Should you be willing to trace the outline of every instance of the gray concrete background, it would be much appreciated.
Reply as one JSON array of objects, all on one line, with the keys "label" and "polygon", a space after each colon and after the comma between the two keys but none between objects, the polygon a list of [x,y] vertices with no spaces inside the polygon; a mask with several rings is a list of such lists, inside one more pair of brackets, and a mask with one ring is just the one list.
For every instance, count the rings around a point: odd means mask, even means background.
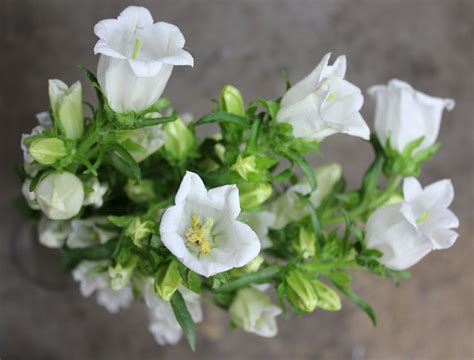
[{"label": "gray concrete background", "polygon": [[[413,268],[413,279],[402,283],[400,287],[368,275],[358,275],[354,288],[371,301],[379,316],[379,325],[374,329],[364,314],[347,301],[342,311],[337,313],[316,312],[300,319],[279,317],[279,337],[269,340],[229,329],[227,316],[213,306],[207,306],[204,323],[198,328],[198,351],[192,355],[184,342],[175,347],[157,347],[148,332],[145,312],[139,305],[112,317],[92,300],[81,297],[75,284],[57,273],[55,254],[33,244],[26,224],[10,205],[10,198],[19,192],[19,186],[12,169],[21,159],[19,146],[20,134],[32,128],[35,123],[34,114],[47,108],[47,78],[61,78],[69,83],[79,78],[87,82],[73,65],[81,63],[95,70],[93,25],[100,19],[114,17],[132,1],[104,0],[0,0],[0,110],[2,125],[0,229],[0,358],[5,359],[167,359],[175,358],[230,359],[474,359],[473,260],[473,119],[474,83],[473,70],[474,2],[467,0],[336,0],[332,1],[284,0],[192,0],[143,1],[138,3],[150,7],[155,18],[180,25],[195,59],[195,69],[176,69],[165,92],[181,111],[190,111],[199,116],[211,108],[210,97],[215,97],[224,83],[232,83],[241,89],[247,99],[256,97],[275,98],[284,90],[279,70],[287,67],[294,82],[309,72],[326,51],[348,55],[348,78],[362,88],[397,77],[432,95],[455,98],[456,109],[444,116],[440,137],[443,146],[439,154],[427,164],[421,177],[424,184],[451,176],[457,193],[453,208],[461,220],[460,238],[452,249],[432,254]],[[323,156],[314,161],[340,160],[351,183],[355,185],[372,157],[368,145],[349,136],[336,136],[325,140]],[[22,264],[42,278],[60,283],[60,291],[45,290],[26,279],[12,262],[11,242],[19,249]],[[373,105],[368,100],[363,111],[370,124]],[[94,99],[89,89],[85,98]]]}]

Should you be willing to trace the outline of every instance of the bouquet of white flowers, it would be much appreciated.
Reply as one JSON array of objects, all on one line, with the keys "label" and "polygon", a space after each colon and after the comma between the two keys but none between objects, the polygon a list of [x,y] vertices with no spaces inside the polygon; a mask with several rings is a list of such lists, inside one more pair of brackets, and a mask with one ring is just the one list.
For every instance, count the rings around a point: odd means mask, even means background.
[{"label": "bouquet of white flowers", "polygon": [[[286,77],[286,92],[276,100],[254,99],[246,105],[239,90],[229,84],[222,89],[214,110],[194,121],[190,115],[180,115],[169,100],[161,96],[175,65],[193,66],[193,56],[184,48],[185,38],[177,26],[163,22],[155,23],[148,9],[133,6],[125,9],[118,18],[100,21],[93,30],[99,39],[93,51],[100,56],[96,75],[81,66],[97,95],[96,106],[83,101],[81,82],[69,86],[59,80],[49,80],[50,111],[38,114],[38,125],[20,141],[24,153],[23,192],[34,219],[38,220],[39,241],[47,247],[61,249],[61,266],[72,273],[84,296],[96,294],[98,302],[113,313],[135,301],[144,301],[150,312],[150,330],[159,344],[176,344],[184,334],[194,350],[196,323],[202,321],[201,300],[203,292],[230,315],[231,325],[268,338],[277,335],[276,317],[290,309],[298,315],[316,310],[338,311],[341,307],[340,292],[356,303],[376,322],[376,315],[368,303],[351,289],[351,270],[362,270],[397,281],[410,275],[406,270],[433,250],[451,247],[457,238],[458,219],[448,208],[455,194],[450,180],[442,180],[423,188],[416,178],[423,163],[438,151],[437,137],[444,108],[451,110],[455,101],[427,96],[399,80],[371,87],[367,93],[376,99],[375,132],[373,136],[360,113],[364,98],[359,88],[345,79],[346,57],[340,56],[330,66],[328,53],[308,76],[292,86]],[[319,142],[338,132],[369,140],[375,155],[358,188],[348,190],[339,164],[326,164],[313,169],[304,156],[319,152]],[[210,124],[218,131],[210,137],[197,136],[196,128]],[[275,304],[266,292],[275,290]]]}]

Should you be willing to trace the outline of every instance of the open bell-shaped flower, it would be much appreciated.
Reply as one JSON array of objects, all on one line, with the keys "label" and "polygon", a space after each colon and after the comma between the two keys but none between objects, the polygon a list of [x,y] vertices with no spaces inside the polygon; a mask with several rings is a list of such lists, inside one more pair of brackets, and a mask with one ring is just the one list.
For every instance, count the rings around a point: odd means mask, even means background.
[{"label": "open bell-shaped flower", "polygon": [[238,188],[234,185],[226,185],[207,191],[200,177],[195,173],[187,172],[182,181],[175,199],[175,205],[167,209],[163,215],[160,226],[160,233],[163,244],[186,266],[197,273],[207,277],[238,267],[244,266],[259,254],[260,248],[260,242],[254,231],[247,225],[237,220],[240,210]]},{"label": "open bell-shaped flower", "polygon": [[160,97],[172,72],[173,66],[180,65],[193,66],[193,58],[190,53],[184,50],[185,39],[179,28],[174,25],[164,22],[153,23],[153,19],[148,9],[142,7],[130,6],[121,12],[117,19],[105,19],[95,25],[94,30],[99,39],[94,48],[96,54],[101,53],[97,69],[98,80],[111,108],[116,112],[121,113],[131,111],[139,112],[148,108],[156,102]]}]

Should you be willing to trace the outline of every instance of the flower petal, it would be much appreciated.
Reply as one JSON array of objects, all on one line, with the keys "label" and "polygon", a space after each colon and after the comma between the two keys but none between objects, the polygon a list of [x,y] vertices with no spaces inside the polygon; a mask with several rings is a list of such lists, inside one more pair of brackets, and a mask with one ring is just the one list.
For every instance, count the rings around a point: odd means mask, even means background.
[{"label": "flower petal", "polygon": [[433,249],[445,249],[451,247],[455,242],[459,235],[456,231],[449,229],[444,229],[440,228],[442,229],[437,229],[432,232],[430,236],[430,239],[433,245]]},{"label": "flower petal", "polygon": [[411,201],[413,200],[421,194],[423,190],[420,183],[416,178],[412,177],[408,177],[404,179],[403,184],[403,192],[405,201]]}]

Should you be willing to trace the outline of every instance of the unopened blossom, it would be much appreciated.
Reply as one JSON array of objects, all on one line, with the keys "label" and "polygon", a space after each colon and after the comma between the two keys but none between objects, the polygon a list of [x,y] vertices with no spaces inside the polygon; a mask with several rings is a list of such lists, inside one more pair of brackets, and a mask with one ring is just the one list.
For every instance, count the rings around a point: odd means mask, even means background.
[{"label": "unopened blossom", "polygon": [[363,104],[363,97],[359,88],[344,79],[346,72],[346,56],[339,56],[333,65],[328,65],[330,54],[328,53],[311,73],[288,90],[282,98],[279,112],[277,114],[277,121],[292,124],[294,136],[304,138],[321,140],[328,136],[338,133],[344,133],[365,139],[369,138],[370,130],[359,112]]},{"label": "unopened blossom", "polygon": [[27,175],[33,177],[41,170],[46,166],[36,163],[32,157],[29,152],[29,146],[25,143],[25,139],[30,136],[42,134],[46,130],[51,129],[52,125],[52,120],[48,112],[41,112],[36,115],[38,125],[33,128],[31,134],[22,134],[21,141],[21,148],[23,152],[23,157],[24,163],[23,167]]},{"label": "unopened blossom", "polygon": [[83,261],[73,270],[73,278],[80,283],[80,289],[81,293],[84,297],[88,297],[96,291],[97,297],[97,302],[106,308],[109,312],[114,313],[118,312],[122,308],[127,308],[133,300],[132,290],[130,286],[125,287],[117,291],[113,290],[109,285],[109,277],[106,271],[107,266],[107,262],[103,261]]},{"label": "unopened blossom", "polygon": [[38,232],[39,242],[43,245],[50,248],[61,248],[64,244],[68,236],[71,231],[71,226],[69,221],[55,220],[51,220],[44,216],[43,216],[38,224]]},{"label": "unopened blossom", "polygon": [[276,316],[280,315],[282,311],[280,308],[274,305],[266,294],[254,288],[245,288],[238,291],[229,309],[229,313],[233,322],[244,330],[265,337],[274,337],[278,333],[278,329],[276,321]]},{"label": "unopened blossom", "polygon": [[450,180],[441,180],[423,188],[415,178],[406,178],[403,185],[404,199],[402,203],[385,206],[376,210],[370,217],[366,226],[366,235],[365,239],[367,247],[377,249],[383,253],[380,262],[389,268],[397,270],[407,269],[415,264],[433,250],[450,248],[459,236],[453,229],[458,227],[459,223],[458,219],[452,211],[448,209],[454,198],[454,190]]},{"label": "unopened blossom", "polygon": [[340,165],[336,163],[331,163],[319,167],[315,169],[315,174],[318,185],[315,191],[311,192],[311,187],[306,177],[301,182],[291,187],[272,202],[269,208],[271,212],[275,214],[276,218],[275,222],[272,227],[276,229],[281,229],[291,222],[299,220],[308,213],[304,205],[299,199],[298,194],[305,195],[310,194],[309,198],[313,206],[317,208],[325,197],[330,194],[335,185],[340,179],[342,175],[342,169]]},{"label": "unopened blossom", "polygon": [[[142,287],[142,294],[149,311],[150,322],[149,329],[156,341],[160,345],[174,345],[178,343],[182,336],[182,331],[181,327],[177,321],[170,302],[162,299],[155,290],[154,280],[152,278],[144,280]],[[201,296],[191,291],[183,286],[179,286],[178,290],[181,294],[185,302],[186,306],[192,317],[195,323],[201,322],[203,317],[201,305]]]},{"label": "unopened blossom", "polygon": [[60,80],[55,79],[53,80],[49,80],[49,93],[51,108],[58,127],[62,134],[71,139],[79,139],[83,135],[84,129],[83,107],[82,100],[82,87],[79,81],[76,82],[70,87]]},{"label": "unopened blossom", "polygon": [[375,131],[384,146],[389,139],[391,147],[400,152],[402,152],[408,144],[423,137],[423,141],[416,151],[428,148],[436,142],[440,127],[443,109],[452,110],[455,104],[454,100],[450,99],[433,97],[416,90],[407,83],[396,79],[389,81],[387,85],[376,85],[368,89],[369,95],[376,99],[375,122]]},{"label": "unopened blossom", "polygon": [[116,112],[121,113],[131,111],[139,112],[152,106],[160,97],[172,72],[173,67],[177,65],[193,66],[193,57],[184,48],[185,40],[183,35],[177,26],[164,22],[153,23],[153,19],[148,9],[143,7],[129,6],[115,19],[102,20],[94,26],[94,32],[99,38],[94,49],[95,54],[101,54],[99,61],[97,73],[98,80],[111,108]]},{"label": "unopened blossom", "polygon": [[198,174],[187,172],[182,181],[175,198],[175,205],[167,209],[161,218],[160,233],[162,242],[184,265],[199,274],[208,277],[233,268],[243,266],[257,256],[260,250],[260,242],[254,231],[247,225],[237,220],[240,211],[239,192],[235,185],[227,185],[212,189],[208,191]]},{"label": "unopened blossom", "polygon": [[72,173],[66,172],[56,172],[47,176],[39,182],[35,190],[35,195],[40,208],[47,217],[53,220],[64,220],[69,219],[78,214],[82,206],[84,198],[84,192],[83,185],[80,179]]},{"label": "unopened blossom", "polygon": [[[157,151],[164,145],[167,138],[166,134],[163,130],[161,125],[155,125],[157,126],[152,126],[141,128],[134,130],[127,131],[127,139],[135,144],[139,146],[140,149],[128,149],[135,161],[140,162],[144,160],[151,155]],[[127,147],[126,143],[125,145],[126,149]]]},{"label": "unopened blossom", "polygon": [[116,234],[110,231],[104,229],[104,225],[110,224],[109,223],[106,217],[90,217],[92,218],[79,219],[75,219],[70,222],[71,230],[67,238],[67,246],[73,248],[80,248],[104,244],[113,238]]}]

